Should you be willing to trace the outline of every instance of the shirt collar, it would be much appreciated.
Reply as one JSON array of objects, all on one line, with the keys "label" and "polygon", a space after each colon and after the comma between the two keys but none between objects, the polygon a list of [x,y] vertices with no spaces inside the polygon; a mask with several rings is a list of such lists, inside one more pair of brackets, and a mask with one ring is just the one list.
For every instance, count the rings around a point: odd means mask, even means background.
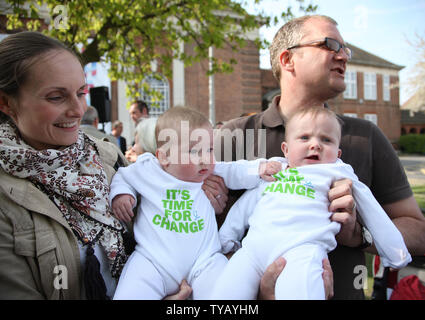
[{"label": "shirt collar", "polygon": [[284,125],[284,120],[279,111],[279,106],[280,98],[279,94],[272,99],[272,100],[268,108],[264,111],[263,124],[268,127],[276,127],[280,125]]}]

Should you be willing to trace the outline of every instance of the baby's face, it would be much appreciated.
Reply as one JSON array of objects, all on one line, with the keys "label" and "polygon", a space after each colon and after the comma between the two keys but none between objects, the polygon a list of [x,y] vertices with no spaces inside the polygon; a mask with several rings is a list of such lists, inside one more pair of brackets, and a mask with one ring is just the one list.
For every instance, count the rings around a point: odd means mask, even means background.
[{"label": "baby's face", "polygon": [[[168,173],[181,180],[191,182],[203,182],[209,175],[213,173],[215,165],[215,161],[213,145],[213,131],[211,126],[206,125],[204,126],[190,131],[188,139],[182,136],[181,138],[181,142],[172,148],[170,156],[170,163],[166,170]],[[178,154],[178,156],[171,156],[174,154]]]},{"label": "baby's face", "polygon": [[313,118],[311,114],[297,115],[287,124],[286,129],[287,134],[286,142],[282,142],[282,150],[288,161],[289,167],[299,167],[304,165],[324,163],[334,163],[341,154],[339,147],[340,139],[340,127],[336,119],[320,113],[317,117]]}]

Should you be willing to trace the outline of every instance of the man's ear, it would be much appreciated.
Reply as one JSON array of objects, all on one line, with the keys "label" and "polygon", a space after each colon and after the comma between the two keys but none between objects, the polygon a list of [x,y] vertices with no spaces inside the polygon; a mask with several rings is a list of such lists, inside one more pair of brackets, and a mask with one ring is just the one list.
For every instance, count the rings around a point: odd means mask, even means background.
[{"label": "man's ear", "polygon": [[284,140],[281,145],[281,149],[286,159],[288,150],[287,144]]},{"label": "man's ear", "polygon": [[162,167],[167,167],[170,163],[170,162],[165,152],[160,148],[158,148],[155,154],[159,162]]},{"label": "man's ear", "polygon": [[279,57],[280,64],[281,66],[284,70],[292,72],[294,69],[294,62],[292,58],[293,57],[292,53],[288,50],[283,50]]}]

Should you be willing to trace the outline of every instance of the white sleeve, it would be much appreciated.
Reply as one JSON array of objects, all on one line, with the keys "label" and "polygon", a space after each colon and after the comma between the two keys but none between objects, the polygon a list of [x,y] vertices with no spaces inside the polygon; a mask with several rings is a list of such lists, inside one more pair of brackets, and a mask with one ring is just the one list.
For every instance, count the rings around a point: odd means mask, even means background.
[{"label": "white sleeve", "polygon": [[230,162],[216,162],[214,173],[219,176],[223,178],[225,183],[228,188],[236,190],[239,189],[251,189],[256,187],[260,183],[261,179],[259,175],[259,166],[261,162],[266,161],[265,159],[259,159],[251,161],[245,160],[241,160]]},{"label": "white sleeve", "polygon": [[383,265],[398,269],[399,269],[405,266],[412,260],[404,242],[404,240],[400,232],[376,200],[368,187],[358,180],[354,181],[353,179],[353,193],[359,213],[366,227],[371,233],[375,246],[381,258]]},{"label": "white sleeve", "polygon": [[353,196],[355,200],[358,211],[366,227],[371,234],[376,248],[382,260],[383,265],[398,269],[404,267],[411,261],[411,257],[407,249],[402,235],[377,201],[368,187],[359,180],[351,166],[340,161],[333,168],[333,172],[336,179],[343,178],[350,178],[353,182]]},{"label": "white sleeve", "polygon": [[[125,167],[119,168],[115,175],[113,176],[112,181],[110,187],[110,192],[109,201],[111,205],[113,198],[120,194],[128,194],[132,195],[136,200],[137,198],[137,193],[136,189],[132,187],[130,183],[129,184],[125,178],[125,177],[128,170],[131,170],[130,165],[129,167]],[[133,205],[136,205],[136,201],[135,204]]]},{"label": "white sleeve", "polygon": [[249,225],[248,221],[250,216],[251,216],[258,201],[258,191],[256,187],[255,189],[247,190],[230,209],[224,222],[219,231],[219,235],[223,253],[227,253],[231,251],[235,251],[241,247],[240,241]]}]

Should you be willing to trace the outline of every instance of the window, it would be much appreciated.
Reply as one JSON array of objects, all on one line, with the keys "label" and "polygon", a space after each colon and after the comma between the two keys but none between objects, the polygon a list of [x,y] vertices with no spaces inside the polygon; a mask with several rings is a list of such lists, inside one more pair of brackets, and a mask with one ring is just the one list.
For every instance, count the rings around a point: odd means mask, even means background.
[{"label": "window", "polygon": [[383,75],[383,100],[386,101],[390,101],[390,76],[388,75]]},{"label": "window", "polygon": [[345,75],[345,79],[344,79],[346,86],[343,96],[346,99],[356,99],[357,97],[357,73],[354,71],[346,71]]},{"label": "window", "polygon": [[167,79],[160,74],[156,74],[155,76],[151,75],[151,76],[146,77],[144,81],[148,83],[150,87],[150,89],[161,93],[162,97],[159,101],[154,97],[148,94],[142,90],[141,91],[142,100],[146,102],[149,108],[149,115],[153,117],[157,117],[169,109],[170,104],[169,99],[169,84]]},{"label": "window", "polygon": [[364,98],[367,100],[376,100],[377,96],[376,91],[376,74],[374,73],[364,73]]},{"label": "window", "polygon": [[344,113],[343,115],[347,117],[357,118],[357,114],[355,113]]},{"label": "window", "polygon": [[365,114],[364,117],[364,119],[370,121],[376,125],[377,125],[377,115],[375,114]]}]

